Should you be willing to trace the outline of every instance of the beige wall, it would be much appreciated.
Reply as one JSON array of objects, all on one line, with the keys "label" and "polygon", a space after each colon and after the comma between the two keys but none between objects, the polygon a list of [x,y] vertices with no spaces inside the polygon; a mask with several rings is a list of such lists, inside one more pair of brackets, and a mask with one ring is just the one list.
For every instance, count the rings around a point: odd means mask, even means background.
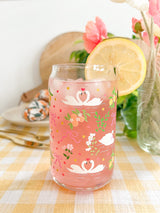
[{"label": "beige wall", "polygon": [[124,4],[117,4],[113,3],[108,0],[9,0],[11,1],[4,0],[0,0],[0,113],[6,109],[17,105],[22,93],[34,87],[40,83],[39,68],[39,59],[42,51],[45,46],[52,38],[61,33],[69,31],[84,31],[87,20],[93,20],[97,16],[101,17],[107,25],[108,31],[120,36],[131,36],[131,17],[137,15],[137,11]]}]

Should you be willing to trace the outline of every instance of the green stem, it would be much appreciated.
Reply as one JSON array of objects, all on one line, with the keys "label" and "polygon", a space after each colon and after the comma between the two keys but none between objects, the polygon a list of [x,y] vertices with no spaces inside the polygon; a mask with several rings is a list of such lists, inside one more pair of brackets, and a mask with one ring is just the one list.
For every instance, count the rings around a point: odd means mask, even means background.
[{"label": "green stem", "polygon": [[143,11],[141,11],[142,18],[143,18],[146,29],[148,33],[149,37],[149,39],[151,34],[149,28],[145,15]]}]

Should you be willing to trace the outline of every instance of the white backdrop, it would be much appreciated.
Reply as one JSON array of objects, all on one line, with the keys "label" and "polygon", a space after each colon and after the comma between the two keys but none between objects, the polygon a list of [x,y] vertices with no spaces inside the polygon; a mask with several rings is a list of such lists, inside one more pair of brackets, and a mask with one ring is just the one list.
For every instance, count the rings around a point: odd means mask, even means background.
[{"label": "white backdrop", "polygon": [[94,20],[97,15],[105,22],[108,31],[120,36],[131,37],[132,33],[131,26],[131,19],[133,16],[138,17],[139,14],[136,10],[125,4],[119,4],[113,3],[108,0],[31,0],[15,0],[9,1],[5,0],[0,2],[0,113],[7,109],[17,105],[20,99],[22,93],[31,89],[40,84],[39,67],[39,62],[40,56],[46,44],[53,38],[59,34],[71,31],[84,31],[86,23],[90,20]]}]

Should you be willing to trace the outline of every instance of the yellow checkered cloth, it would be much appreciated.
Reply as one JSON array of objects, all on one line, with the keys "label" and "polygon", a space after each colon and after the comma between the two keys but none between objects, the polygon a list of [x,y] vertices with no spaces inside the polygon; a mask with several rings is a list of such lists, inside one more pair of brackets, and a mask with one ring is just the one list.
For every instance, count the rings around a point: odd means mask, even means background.
[{"label": "yellow checkered cloth", "polygon": [[[160,212],[160,156],[153,156],[141,150],[138,146],[136,140],[132,140],[125,137],[118,137],[116,143],[116,159],[113,177],[111,182],[103,188],[93,192],[74,192],[61,188],[53,182],[50,172],[50,155],[49,150],[36,149],[19,146],[9,140],[0,138],[0,213],[52,213],[50,212],[59,213],[126,213],[149,213]],[[0,122],[1,128],[15,128],[33,131],[33,129],[28,127],[22,127],[14,126],[5,121],[1,117]],[[38,128],[35,130],[39,133],[49,134],[48,128]]]}]

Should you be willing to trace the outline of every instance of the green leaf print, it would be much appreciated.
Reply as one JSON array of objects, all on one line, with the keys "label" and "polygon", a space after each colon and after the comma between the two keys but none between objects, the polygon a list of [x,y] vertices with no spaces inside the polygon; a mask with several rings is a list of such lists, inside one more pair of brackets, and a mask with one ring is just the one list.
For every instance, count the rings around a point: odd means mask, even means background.
[{"label": "green leaf print", "polygon": [[52,97],[53,95],[51,91],[49,87],[49,93]]},{"label": "green leaf print", "polygon": [[73,128],[73,127],[72,123],[67,124],[69,125],[72,130]]},{"label": "green leaf print", "polygon": [[84,114],[83,113],[85,121],[88,122],[87,118],[88,117]]},{"label": "green leaf print", "polygon": [[80,114],[78,113],[80,113],[78,109],[75,109],[76,113]]},{"label": "green leaf print", "polygon": [[97,156],[100,151],[101,150],[98,150],[95,155]]},{"label": "green leaf print", "polygon": [[50,154],[52,159],[54,159],[53,155],[50,149]]},{"label": "green leaf print", "polygon": [[71,117],[69,113],[67,113],[68,118],[70,119]]},{"label": "green leaf print", "polygon": [[89,117],[92,116],[88,113],[85,114],[88,115]]},{"label": "green leaf print", "polygon": [[112,92],[113,95],[117,95],[116,92],[115,87],[114,90]]},{"label": "green leaf print", "polygon": [[71,111],[75,114],[78,115],[80,113],[76,108],[75,111]]}]

